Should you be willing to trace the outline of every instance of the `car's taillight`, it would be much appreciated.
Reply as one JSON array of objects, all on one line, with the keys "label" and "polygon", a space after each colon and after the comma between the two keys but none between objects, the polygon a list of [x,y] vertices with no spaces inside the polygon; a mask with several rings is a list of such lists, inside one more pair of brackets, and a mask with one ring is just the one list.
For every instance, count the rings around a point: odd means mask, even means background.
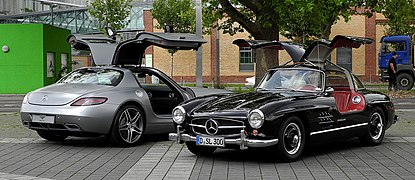
[{"label": "car's taillight", "polygon": [[87,98],[82,98],[78,100],[71,104],[71,106],[88,106],[102,104],[106,102],[107,100],[107,98],[99,97],[85,97]]}]

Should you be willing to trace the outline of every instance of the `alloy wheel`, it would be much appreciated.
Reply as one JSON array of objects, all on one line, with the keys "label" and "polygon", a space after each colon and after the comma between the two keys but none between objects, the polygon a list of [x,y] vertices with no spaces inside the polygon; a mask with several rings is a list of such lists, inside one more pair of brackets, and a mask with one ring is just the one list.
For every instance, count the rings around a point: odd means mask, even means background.
[{"label": "alloy wheel", "polygon": [[140,111],[138,109],[130,107],[124,110],[118,120],[119,121],[118,126],[119,133],[121,138],[127,143],[131,144],[137,142],[140,138],[142,134],[143,130],[143,124],[142,115]]}]

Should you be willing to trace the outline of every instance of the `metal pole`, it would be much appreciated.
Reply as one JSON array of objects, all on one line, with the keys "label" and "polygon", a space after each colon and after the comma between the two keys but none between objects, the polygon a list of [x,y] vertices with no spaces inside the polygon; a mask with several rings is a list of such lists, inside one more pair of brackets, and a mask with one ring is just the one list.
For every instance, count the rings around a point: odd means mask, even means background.
[{"label": "metal pole", "polygon": [[[197,50],[196,55],[196,86],[198,87],[202,87],[202,46]],[[202,38],[202,13],[201,0],[196,0],[196,36]]]},{"label": "metal pole", "polygon": [[217,24],[216,31],[216,87],[219,88],[220,82],[220,50],[219,46],[220,44],[219,31],[220,33],[219,28],[219,24]]},{"label": "metal pole", "polygon": [[51,24],[53,27],[54,23],[53,10],[53,4],[50,4],[51,14]]}]

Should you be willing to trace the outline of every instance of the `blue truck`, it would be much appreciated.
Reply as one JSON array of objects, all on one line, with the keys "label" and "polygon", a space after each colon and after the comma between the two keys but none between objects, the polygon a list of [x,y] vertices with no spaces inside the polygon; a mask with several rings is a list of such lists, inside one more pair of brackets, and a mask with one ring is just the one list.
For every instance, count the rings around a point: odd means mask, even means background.
[{"label": "blue truck", "polygon": [[389,78],[387,71],[388,67],[388,62],[392,56],[392,52],[397,52],[398,56],[396,61],[397,65],[397,83],[398,89],[403,90],[409,90],[413,88],[415,76],[414,61],[414,43],[413,41],[414,37],[403,35],[396,35],[394,36],[385,36],[381,38],[381,46],[378,58],[378,76],[381,81],[387,81]]}]

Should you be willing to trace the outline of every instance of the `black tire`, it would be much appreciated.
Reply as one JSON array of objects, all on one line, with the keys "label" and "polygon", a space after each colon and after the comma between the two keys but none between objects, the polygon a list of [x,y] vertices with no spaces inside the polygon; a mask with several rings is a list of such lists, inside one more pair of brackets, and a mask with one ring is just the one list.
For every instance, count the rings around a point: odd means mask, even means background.
[{"label": "black tire", "polygon": [[62,134],[58,134],[54,132],[39,130],[37,130],[38,135],[44,139],[51,141],[64,141],[68,136],[69,135]]},{"label": "black tire", "polygon": [[364,144],[366,145],[375,146],[381,144],[384,138],[385,132],[385,118],[383,111],[378,107],[374,107],[369,116],[369,123],[366,129],[367,132],[363,136],[359,137],[360,141]]},{"label": "black tire", "polygon": [[119,146],[133,146],[139,143],[142,138],[142,135],[144,131],[145,119],[144,115],[140,108],[133,105],[126,105],[119,109],[114,119],[113,126],[112,126],[109,138],[110,138],[111,142]]},{"label": "black tire", "polygon": [[306,136],[304,126],[302,122],[298,116],[292,116],[285,119],[282,123],[278,131],[277,138],[278,136],[279,141],[275,148],[277,152],[279,158],[285,162],[290,162],[298,160],[301,156],[305,148],[306,144]]},{"label": "black tire", "polygon": [[217,148],[215,147],[200,146],[196,145],[196,143],[191,141],[187,141],[186,144],[186,145],[190,152],[191,152],[196,155],[207,156],[212,155]]},{"label": "black tire", "polygon": [[397,85],[398,89],[403,90],[408,90],[412,89],[412,88],[414,84],[414,79],[410,74],[406,73],[402,73],[397,76]]}]

